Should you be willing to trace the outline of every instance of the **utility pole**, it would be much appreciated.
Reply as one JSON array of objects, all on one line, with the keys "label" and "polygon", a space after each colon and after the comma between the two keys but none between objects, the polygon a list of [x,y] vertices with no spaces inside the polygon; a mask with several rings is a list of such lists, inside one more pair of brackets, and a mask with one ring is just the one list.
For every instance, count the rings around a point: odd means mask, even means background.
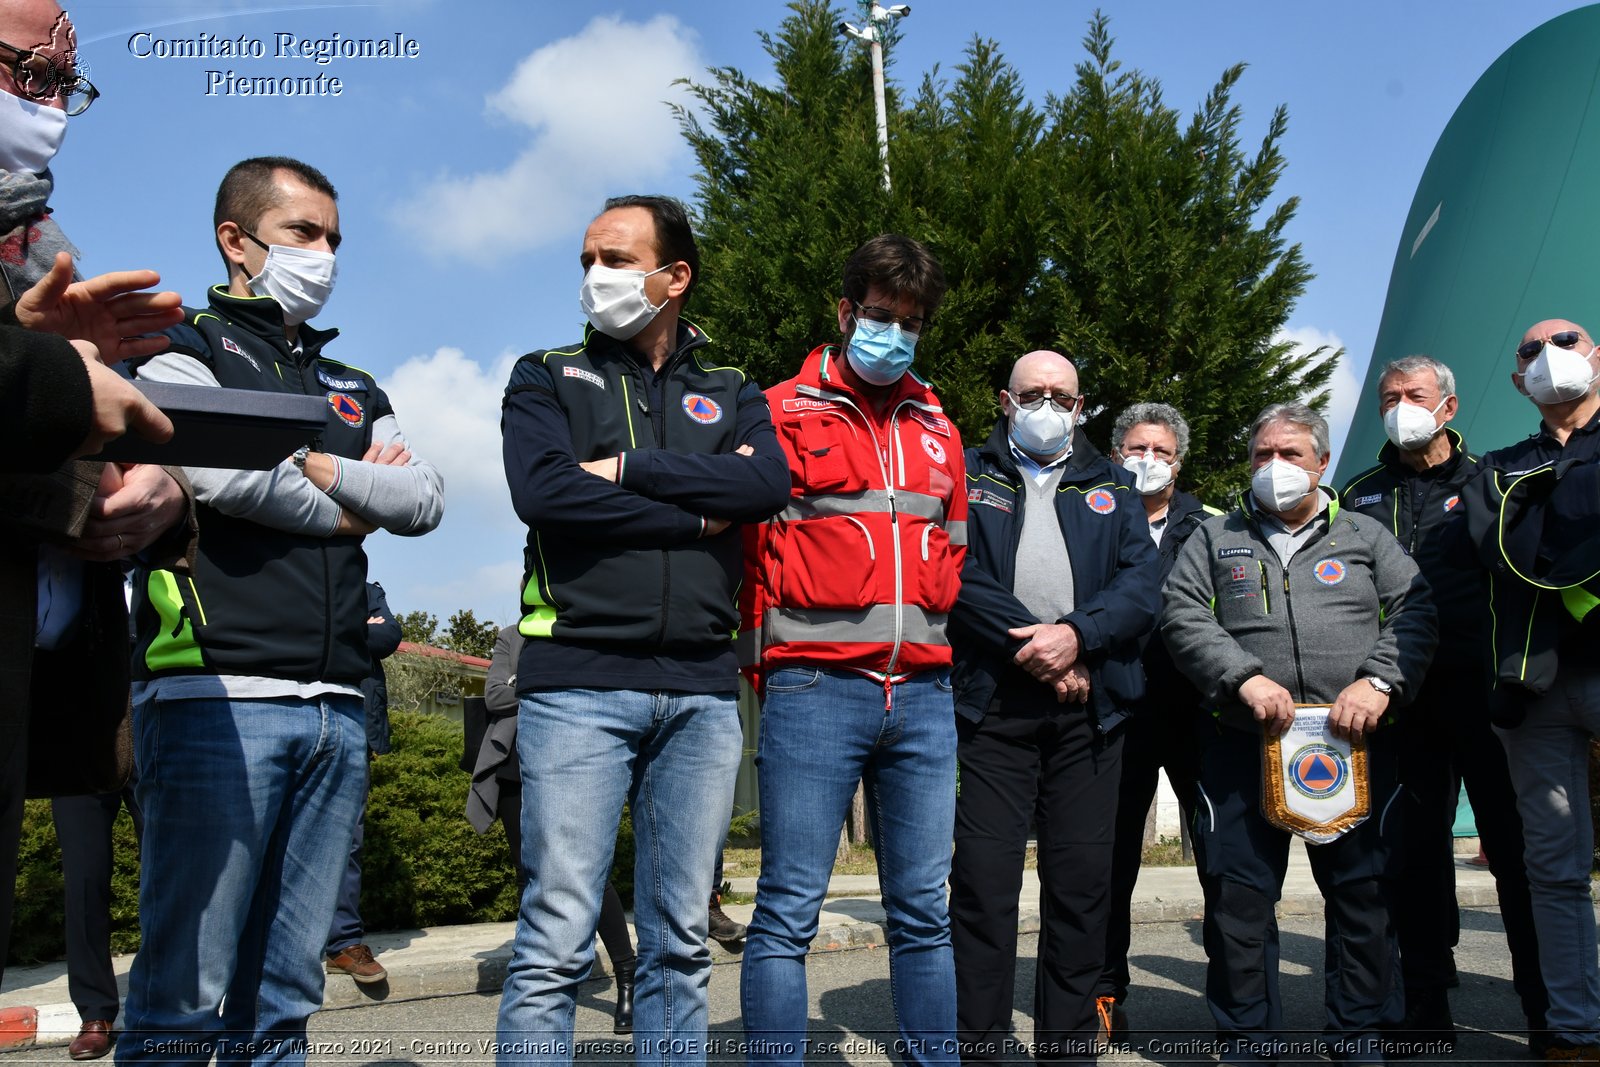
[{"label": "utility pole", "polygon": [[891,189],[888,150],[888,136],[882,42],[884,27],[891,18],[904,18],[910,14],[910,5],[898,4],[885,8],[874,2],[869,9],[870,23],[863,29],[842,20],[838,28],[842,35],[867,42],[871,52],[878,139],[883,169],[883,183],[886,193]]}]

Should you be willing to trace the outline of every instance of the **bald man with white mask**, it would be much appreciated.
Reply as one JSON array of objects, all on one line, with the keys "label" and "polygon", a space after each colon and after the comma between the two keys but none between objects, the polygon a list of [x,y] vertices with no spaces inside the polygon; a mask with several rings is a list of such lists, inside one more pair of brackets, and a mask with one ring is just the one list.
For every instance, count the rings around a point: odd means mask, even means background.
[{"label": "bald man with white mask", "polygon": [[1020,357],[998,398],[1002,413],[986,443],[966,453],[969,546],[957,606],[951,615],[961,788],[957,801],[951,911],[962,1057],[968,1063],[1006,1058],[1014,988],[1018,899],[1029,828],[1037,816],[1038,862],[1045,916],[1040,946],[1035,1034],[1041,1060],[1092,1063],[1095,1041],[1109,1038],[1109,1006],[1095,997],[1104,957],[1124,718],[1143,692],[1139,641],[1154,625],[1159,603],[1157,556],[1133,476],[1098,452],[1076,427],[1084,406],[1077,368],[1059,352],[1035,351]]}]

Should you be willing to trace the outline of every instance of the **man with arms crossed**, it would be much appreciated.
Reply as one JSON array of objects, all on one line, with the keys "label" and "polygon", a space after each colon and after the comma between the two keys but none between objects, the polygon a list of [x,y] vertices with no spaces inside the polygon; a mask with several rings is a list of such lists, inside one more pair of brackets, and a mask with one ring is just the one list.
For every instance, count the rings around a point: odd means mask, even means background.
[{"label": "man with arms crossed", "polygon": [[131,972],[119,1061],[204,1062],[211,1056],[253,1062],[305,1062],[305,1019],[323,1003],[323,946],[366,788],[362,684],[370,669],[364,535],[380,528],[411,536],[433,530],[443,514],[442,480],[434,467],[412,456],[386,396],[369,374],[323,354],[338,332],[308,326],[331,291],[340,230],[335,190],[318,170],[286,156],[245,160],[228,171],[217,193],[213,231],[229,276],[171,332],[172,348],[138,368],[142,379],[326,397],[327,421],[312,443],[266,472],[189,468],[199,506],[199,551],[193,577],[147,568],[136,576],[135,712],[139,802],[145,813],[140,904],[141,946]]},{"label": "man with arms crossed", "polygon": [[638,1062],[697,1064],[705,1060],[706,995],[712,965],[706,939],[712,865],[727,825],[743,738],[737,712],[736,599],[743,554],[736,523],[762,520],[782,507],[789,483],[763,395],[741,370],[717,365],[705,335],[681,316],[699,272],[699,255],[683,205],[660,195],[611,198],[583,236],[580,302],[590,322],[580,342],[523,356],[513,369],[502,408],[503,451],[513,504],[528,528],[520,633],[526,638],[516,670],[520,706],[516,739],[523,785],[522,858],[526,881],[498,1022],[499,1063],[570,1063],[576,993],[593,963],[592,945],[622,805],[631,805],[636,850],[634,1042]]}]

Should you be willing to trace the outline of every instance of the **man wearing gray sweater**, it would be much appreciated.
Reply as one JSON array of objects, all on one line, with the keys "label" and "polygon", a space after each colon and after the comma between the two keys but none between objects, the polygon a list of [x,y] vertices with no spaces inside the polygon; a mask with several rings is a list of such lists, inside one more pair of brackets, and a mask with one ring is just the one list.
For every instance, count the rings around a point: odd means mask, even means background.
[{"label": "man wearing gray sweater", "polygon": [[1371,817],[1335,840],[1308,848],[1312,869],[1326,900],[1327,975],[1325,1028],[1337,1063],[1384,1064],[1381,1030],[1400,1021],[1403,1010],[1389,898],[1398,825],[1396,757],[1383,726],[1420,685],[1437,642],[1437,619],[1427,584],[1388,529],[1366,516],[1341,510],[1333,494],[1319,485],[1329,462],[1328,428],[1322,417],[1301,404],[1276,404],[1260,413],[1251,428],[1252,487],[1234,511],[1208,520],[1186,543],[1166,584],[1162,631],[1175,664],[1199,690],[1212,719],[1201,721],[1197,861],[1207,900],[1203,934],[1209,960],[1206,993],[1228,1064],[1272,1061],[1282,1049],[1273,1042],[1282,1020],[1277,978],[1278,940],[1274,911],[1286,870],[1290,835],[1267,821],[1262,810],[1262,737],[1282,735],[1302,704],[1329,705],[1329,731],[1340,738],[1366,737]]}]

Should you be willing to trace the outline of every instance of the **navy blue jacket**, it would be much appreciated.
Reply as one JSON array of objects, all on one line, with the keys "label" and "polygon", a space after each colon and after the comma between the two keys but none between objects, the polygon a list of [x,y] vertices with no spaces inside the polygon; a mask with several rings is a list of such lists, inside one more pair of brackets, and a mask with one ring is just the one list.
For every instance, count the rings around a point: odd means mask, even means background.
[{"label": "navy blue jacket", "polygon": [[372,659],[371,674],[360,683],[365,703],[365,724],[369,750],[377,754],[385,754],[391,751],[386,676],[382,661],[396,651],[403,638],[402,626],[390,609],[382,585],[369,581],[366,585],[367,595],[367,618],[382,618],[382,623],[367,623],[368,648]]},{"label": "navy blue jacket", "polygon": [[[658,372],[623,343],[591,328],[579,344],[527,354],[513,368],[503,404],[502,427],[505,470],[515,510],[528,527],[520,630],[527,639],[517,668],[519,691],[568,686],[710,692],[737,690],[737,664],[732,642],[739,625],[737,593],[743,570],[742,534],[735,527],[707,536],[705,518],[758,522],[782,509],[789,497],[789,467],[773,430],[766,397],[743,372],[708,360],[704,334],[680,321],[676,350]],[[587,473],[579,463],[621,455],[617,484]],[[754,455],[733,454],[747,444]]]},{"label": "navy blue jacket", "polygon": [[[1055,504],[1073,574],[1075,609],[1057,621],[1073,625],[1083,645],[1080,660],[1091,672],[1090,710],[1102,732],[1120,723],[1145,690],[1140,642],[1154,627],[1160,607],[1160,571],[1146,516],[1130,475],[1095,450],[1080,431],[1057,488]],[[968,543],[960,595],[949,621],[955,664],[953,675],[957,713],[973,721],[981,720],[998,696],[1034,689],[1040,699],[1055,700],[1051,691],[1012,662],[1022,644],[1007,631],[1039,622],[1012,593],[1026,494],[1008,440],[1009,421],[1002,417],[983,447],[967,449]]]},{"label": "navy blue jacket", "polygon": [[[1164,717],[1167,723],[1189,725],[1194,711],[1200,704],[1199,692],[1176,668],[1158,630],[1148,635],[1144,648],[1143,660],[1146,676],[1146,693],[1140,708]],[[1156,547],[1160,581],[1164,582],[1185,542],[1208,518],[1221,512],[1208,508],[1194,495],[1178,490],[1168,503],[1167,521],[1161,541]]]}]

